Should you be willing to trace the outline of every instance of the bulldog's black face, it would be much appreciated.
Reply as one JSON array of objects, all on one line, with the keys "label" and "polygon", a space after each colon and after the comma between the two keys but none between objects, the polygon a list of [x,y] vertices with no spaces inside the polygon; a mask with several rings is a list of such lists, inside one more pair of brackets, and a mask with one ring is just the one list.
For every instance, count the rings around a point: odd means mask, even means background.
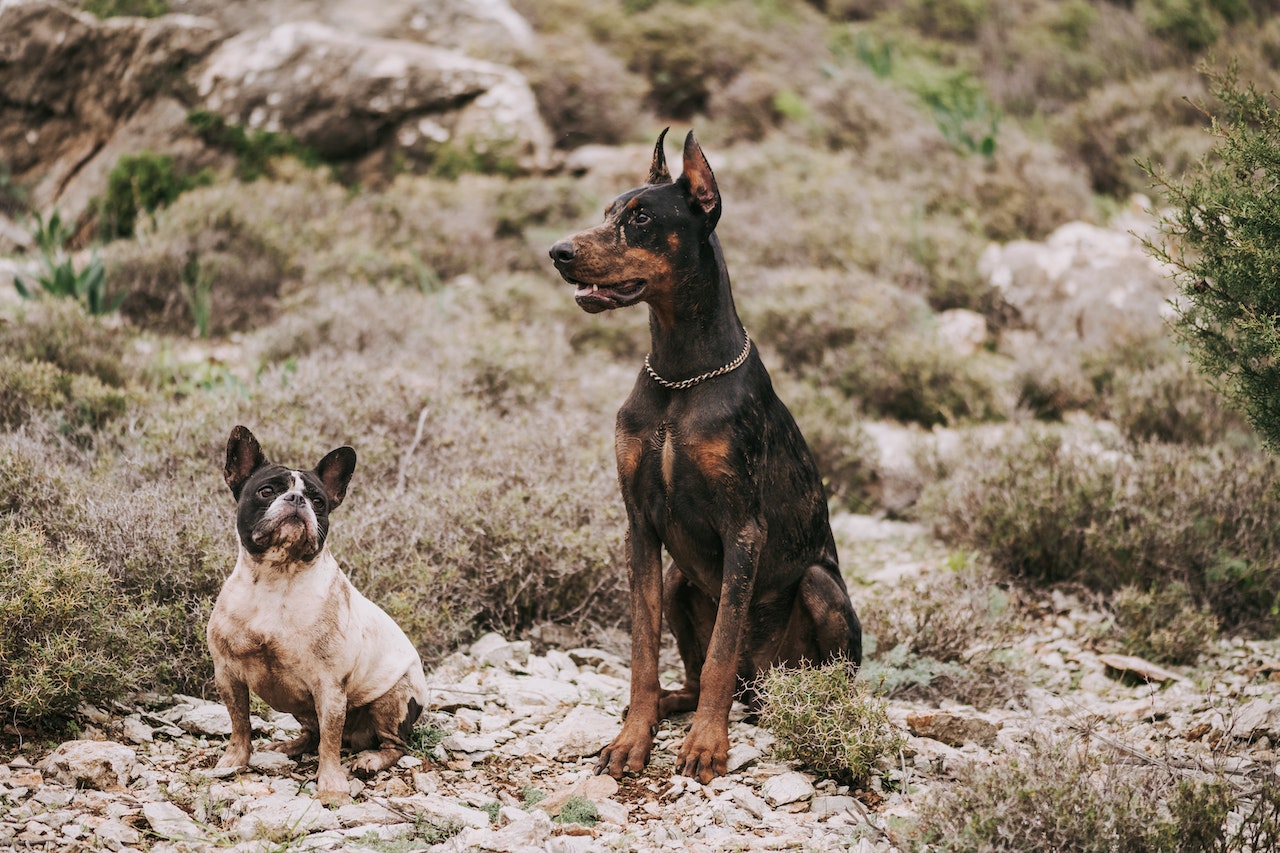
[{"label": "bulldog's black face", "polygon": [[341,504],[355,466],[356,454],[351,447],[342,447],[328,453],[311,472],[267,463],[256,440],[248,429],[237,425],[228,442],[224,478],[238,502],[236,521],[241,546],[257,560],[275,563],[309,563],[321,553],[328,533],[329,513]]}]

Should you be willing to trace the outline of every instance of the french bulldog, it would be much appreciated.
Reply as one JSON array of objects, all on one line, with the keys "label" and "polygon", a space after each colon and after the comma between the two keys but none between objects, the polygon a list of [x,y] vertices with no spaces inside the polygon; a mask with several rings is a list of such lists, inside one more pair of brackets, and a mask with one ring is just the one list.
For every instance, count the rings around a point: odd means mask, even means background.
[{"label": "french bulldog", "polygon": [[249,693],[250,689],[275,710],[291,714],[301,722],[301,736],[266,746],[292,757],[318,749],[317,796],[328,805],[348,800],[350,787],[339,757],[342,745],[364,751],[353,760],[351,770],[362,775],[375,773],[397,762],[407,749],[406,740],[426,704],[427,688],[421,660],[412,643],[390,616],[355,589],[328,548],[329,513],[342,503],[356,464],[356,452],[346,445],[330,452],[309,472],[267,462],[255,436],[244,426],[235,426],[228,440],[224,478],[237,502],[238,560],[219,594],[208,624],[207,639],[214,664],[216,686],[231,715],[231,741],[217,768],[247,766],[251,752]]}]

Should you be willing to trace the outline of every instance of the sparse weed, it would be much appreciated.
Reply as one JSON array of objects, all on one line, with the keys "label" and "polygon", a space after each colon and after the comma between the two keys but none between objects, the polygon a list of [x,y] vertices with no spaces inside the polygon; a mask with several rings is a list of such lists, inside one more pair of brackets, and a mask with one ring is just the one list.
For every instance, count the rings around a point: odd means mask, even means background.
[{"label": "sparse weed", "polygon": [[795,669],[774,668],[763,675],[756,687],[761,703],[760,722],[777,736],[776,750],[782,759],[798,761],[823,776],[853,784],[866,781],[884,759],[895,760],[904,742],[902,735],[889,723],[884,702],[874,697],[867,681],[857,676],[853,667],[843,661],[835,661],[822,666],[806,666]]},{"label": "sparse weed", "polygon": [[1232,807],[1232,794],[1224,780],[1180,781],[1178,775],[1158,767],[1136,766],[1107,760],[1081,743],[1036,738],[1026,753],[995,764],[967,763],[958,768],[956,782],[929,796],[921,805],[917,827],[908,847],[914,851],[1080,851],[1086,853],[1121,850],[1148,853],[1176,850],[1239,850],[1227,844],[1223,824]]},{"label": "sparse weed", "polygon": [[1122,588],[1113,596],[1111,604],[1115,614],[1115,631],[1123,648],[1127,653],[1139,655],[1159,663],[1194,664],[1218,634],[1219,620],[1202,604],[1198,603],[1184,582],[1174,581],[1166,585],[1154,586],[1145,591],[1133,586]]},{"label": "sparse weed", "polygon": [[599,812],[594,802],[584,797],[572,797],[563,805],[555,818],[555,822],[563,824],[572,823],[587,826],[593,826],[599,821]]}]

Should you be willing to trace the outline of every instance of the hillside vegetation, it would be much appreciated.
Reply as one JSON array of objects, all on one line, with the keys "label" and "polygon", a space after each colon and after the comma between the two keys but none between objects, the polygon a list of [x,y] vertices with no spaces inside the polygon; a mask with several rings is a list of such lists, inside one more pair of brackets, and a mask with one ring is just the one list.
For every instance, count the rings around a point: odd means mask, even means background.
[{"label": "hillside vegetation", "polygon": [[[1217,636],[1274,637],[1280,628],[1280,471],[1244,422],[1166,334],[1080,355],[1043,383],[994,343],[962,358],[938,342],[938,312],[960,307],[983,315],[992,342],[1016,320],[976,264],[990,241],[1039,240],[1073,219],[1103,224],[1119,211],[1167,201],[1148,169],[1175,179],[1213,152],[1209,118],[1218,105],[1202,71],[1236,63],[1240,80],[1272,92],[1280,65],[1280,5],[1263,0],[814,0],[514,0],[537,31],[539,50],[522,63],[569,164],[589,145],[615,146],[591,167],[524,176],[478,161],[365,187],[285,146],[249,172],[176,176],[140,151],[118,183],[136,204],[103,208],[137,216],[131,234],[114,214],[89,246],[60,231],[47,210],[24,220],[42,238],[22,282],[29,291],[62,289],[69,298],[0,298],[0,589],[0,714],[25,726],[56,728],[77,705],[143,689],[208,695],[212,682],[203,624],[235,552],[231,497],[220,477],[225,441],[234,424],[251,426],[271,460],[309,466],[337,445],[354,445],[360,461],[330,542],[355,584],[398,619],[430,663],[491,628],[516,637],[551,622],[581,641],[625,625],[624,522],[613,466],[613,418],[649,345],[644,311],[584,316],[545,257],[554,239],[597,221],[609,198],[642,180],[653,138],[666,125],[695,128],[725,196],[720,232],[743,320],[818,457],[835,513],[885,513],[868,424],[884,422],[950,435],[965,451],[916,460],[928,478],[923,498],[896,515],[929,526],[955,556],[941,587],[912,596],[866,581],[846,541],[844,570],[875,646],[903,694],[989,700],[1010,677],[996,655],[970,661],[962,650],[999,643],[1009,620],[989,617],[994,593],[1064,584],[1099,594],[1115,625],[1099,644],[1190,667]],[[4,209],[23,210],[24,188],[0,181]],[[110,662],[65,652],[111,644]],[[949,674],[930,689],[921,668]]]}]

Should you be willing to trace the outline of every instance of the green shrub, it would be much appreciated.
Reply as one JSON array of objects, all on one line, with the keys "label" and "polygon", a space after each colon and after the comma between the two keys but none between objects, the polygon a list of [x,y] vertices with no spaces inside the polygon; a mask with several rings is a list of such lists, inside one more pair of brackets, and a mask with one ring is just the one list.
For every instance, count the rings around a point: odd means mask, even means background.
[{"label": "green shrub", "polygon": [[144,615],[123,604],[106,570],[87,554],[87,548],[73,543],[64,552],[51,546],[36,528],[18,525],[8,518],[0,518],[0,711],[6,719],[26,723],[56,724],[82,702],[106,702],[143,683],[154,657],[153,632],[157,629]]},{"label": "green shrub", "polygon": [[181,194],[195,187],[212,183],[212,175],[206,171],[193,174],[185,173],[177,167],[172,155],[142,152],[138,154],[123,155],[109,173],[105,197],[98,202],[97,209],[101,232],[106,240],[132,236],[135,232],[139,216],[149,214],[172,203]]},{"label": "green shrub", "polygon": [[917,580],[900,583],[866,612],[863,631],[874,635],[878,646],[889,650],[901,646],[914,654],[946,663],[966,660],[975,647],[1000,644],[1017,629],[1012,619],[1009,594],[1000,586],[997,576],[970,555],[956,554],[949,558],[941,571]]},{"label": "green shrub", "polygon": [[756,688],[761,702],[760,723],[778,737],[774,748],[781,759],[798,761],[822,776],[853,784],[865,782],[883,761],[895,762],[906,740],[888,720],[885,703],[874,698],[866,681],[858,678],[853,667],[840,660],[821,666],[807,666],[796,669],[775,668],[764,674]]},{"label": "green shrub", "polygon": [[994,413],[993,386],[979,360],[959,358],[932,337],[933,316],[924,301],[868,277],[809,270],[775,277],[769,296],[760,296],[744,307],[744,316],[755,337],[774,346],[782,359],[781,368],[859,403],[866,413],[929,426],[953,423],[963,419],[991,417]]},{"label": "green shrub", "polygon": [[1127,451],[1072,446],[1050,432],[1037,432],[1012,440],[957,470],[943,483],[926,492],[923,513],[932,514],[936,533],[951,543],[987,553],[996,568],[1036,583],[1078,582],[1109,593],[1131,584],[1143,589],[1179,581],[1229,629],[1270,632],[1280,628],[1280,541],[1280,469],[1275,461],[1248,450],[1190,448],[1146,443]]},{"label": "green shrub", "polygon": [[1177,580],[1165,586],[1152,587],[1147,592],[1132,586],[1122,588],[1112,597],[1111,605],[1115,615],[1115,630],[1126,653],[1142,656],[1159,663],[1194,664],[1218,634],[1218,619],[1197,602],[1185,584]]},{"label": "green shrub", "polygon": [[60,431],[71,436],[80,436],[101,428],[108,422],[123,415],[130,398],[125,391],[105,385],[94,377],[64,373],[55,366],[46,362],[19,361],[7,356],[0,356],[0,407],[0,425],[13,430],[30,419],[48,415],[53,416]]},{"label": "green shrub", "polygon": [[581,824],[587,826],[594,826],[599,820],[598,809],[592,800],[582,797],[574,797],[565,802],[556,818],[556,822],[564,824],[569,823]]},{"label": "green shrub", "polygon": [[168,0],[83,0],[80,4],[84,10],[104,19],[112,17],[131,16],[154,18],[167,14],[170,10]]},{"label": "green shrub", "polygon": [[47,362],[67,374],[81,374],[92,377],[109,386],[118,387],[125,385],[130,374],[124,360],[126,335],[119,330],[86,313],[78,304],[60,300],[37,300],[20,305],[12,321],[0,317],[0,356],[7,355],[19,361]]},{"label": "green shrub", "polygon": [[975,38],[981,25],[989,14],[988,0],[909,0],[904,5],[903,14],[906,21],[928,35],[958,41],[967,41]]},{"label": "green shrub", "polygon": [[35,279],[38,289],[20,276],[14,275],[14,286],[23,299],[34,299],[40,296],[75,300],[91,315],[114,313],[123,297],[108,299],[106,292],[106,271],[95,249],[89,263],[79,270],[65,249],[73,237],[72,229],[62,223],[60,215],[55,209],[47,223],[36,212],[33,239],[40,250],[43,270]]},{"label": "green shrub", "polygon": [[1220,35],[1218,16],[1214,14],[1214,4],[1205,0],[1141,0],[1139,10],[1144,23],[1154,35],[1185,51],[1192,53],[1202,51],[1215,43]]},{"label": "green shrub", "polygon": [[1280,448],[1280,396],[1274,392],[1280,379],[1280,330],[1275,319],[1280,313],[1280,294],[1276,272],[1280,267],[1280,244],[1274,239],[1280,226],[1280,201],[1272,184],[1280,143],[1280,115],[1271,99],[1251,87],[1240,89],[1234,67],[1213,78],[1213,91],[1223,106],[1213,121],[1217,155],[1179,181],[1160,177],[1172,210],[1161,222],[1161,244],[1147,244],[1154,257],[1173,266],[1183,297],[1178,306],[1177,329],[1199,365],[1240,405],[1253,426],[1273,449]]},{"label": "green shrub", "polygon": [[1131,851],[1135,853],[1241,849],[1227,846],[1224,825],[1235,798],[1226,780],[1184,781],[1164,768],[1124,764],[1087,750],[1087,744],[1034,738],[1025,753],[994,764],[968,763],[958,767],[954,784],[942,786],[923,800],[909,849],[915,851],[1006,851],[1024,853]]},{"label": "green shrub", "polygon": [[210,111],[196,110],[187,115],[187,123],[206,144],[229,153],[236,158],[236,175],[241,181],[251,182],[267,175],[274,159],[291,156],[311,168],[323,163],[319,154],[286,134],[272,131],[246,131],[243,126],[229,123],[221,116]]}]

